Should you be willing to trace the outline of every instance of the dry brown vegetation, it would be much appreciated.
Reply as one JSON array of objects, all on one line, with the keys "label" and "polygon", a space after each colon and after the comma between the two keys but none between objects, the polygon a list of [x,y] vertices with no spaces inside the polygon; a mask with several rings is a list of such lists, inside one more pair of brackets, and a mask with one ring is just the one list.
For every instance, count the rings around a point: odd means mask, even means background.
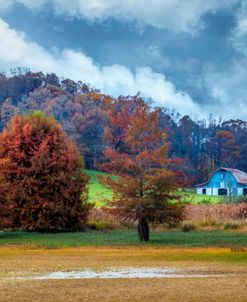
[{"label": "dry brown vegetation", "polygon": [[237,230],[246,231],[247,229],[247,203],[241,203],[239,204],[222,204],[200,205],[187,205],[185,208],[185,220],[190,223],[196,226],[197,229],[203,229],[207,228],[214,229],[233,229]]},{"label": "dry brown vegetation", "polygon": [[242,203],[240,204],[223,204],[201,205],[187,205],[185,208],[185,216],[186,220],[195,221],[207,221],[224,222],[228,220],[247,220],[247,203]]},{"label": "dry brown vegetation", "polygon": [[[238,204],[222,204],[200,205],[186,205],[185,207],[184,224],[188,224],[193,225],[197,229],[203,229],[207,228],[214,229],[238,229],[243,231],[247,230],[247,203],[242,203]],[[121,225],[119,221],[115,217],[99,208],[96,208],[91,211],[89,220],[95,222],[107,222],[109,225],[118,227]],[[174,225],[174,227],[181,227],[181,225]]]},{"label": "dry brown vegetation", "polygon": [[10,301],[29,302],[33,301],[38,302],[96,302],[100,301],[109,302],[135,302],[139,301],[146,302],[187,301],[192,302],[206,302],[210,301],[225,302],[242,302],[246,301],[246,276],[235,277],[199,279],[192,278],[192,279],[144,279],[130,280],[126,279],[90,280],[67,280],[57,281],[59,280],[50,281],[46,280],[42,281],[2,283],[0,286],[0,302]]},{"label": "dry brown vegetation", "polygon": [[[247,284],[247,255],[245,251],[235,253],[225,248],[137,248],[133,247],[117,248],[70,248],[53,250],[33,249],[14,247],[2,247],[0,251],[0,301],[42,302],[83,301],[145,301],[225,301],[245,301]],[[5,280],[1,278],[21,275],[25,272],[27,276],[58,270],[68,271],[89,268],[96,269],[105,268],[128,267],[169,267],[190,268],[194,271],[202,271],[209,274],[225,274],[219,277],[168,279],[105,279],[91,280],[87,279],[79,280]]]}]

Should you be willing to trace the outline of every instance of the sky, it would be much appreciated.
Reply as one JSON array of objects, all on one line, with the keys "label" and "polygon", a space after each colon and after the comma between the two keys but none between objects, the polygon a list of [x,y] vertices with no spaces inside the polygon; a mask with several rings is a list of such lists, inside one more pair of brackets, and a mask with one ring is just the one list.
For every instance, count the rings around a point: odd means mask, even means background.
[{"label": "sky", "polygon": [[78,0],[0,0],[0,69],[8,72],[11,68],[25,67],[33,71],[53,72],[62,77],[85,82],[107,94],[115,96],[140,94],[145,98],[151,98],[154,104],[189,115],[193,118],[205,118],[211,114],[224,119],[247,119],[247,0]]}]

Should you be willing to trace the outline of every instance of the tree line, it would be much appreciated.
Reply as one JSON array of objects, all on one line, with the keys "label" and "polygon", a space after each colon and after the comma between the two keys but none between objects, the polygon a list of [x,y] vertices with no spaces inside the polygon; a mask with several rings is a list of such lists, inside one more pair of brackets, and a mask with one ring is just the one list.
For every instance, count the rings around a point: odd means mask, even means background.
[{"label": "tree line", "polygon": [[[108,123],[115,118],[119,124],[116,131],[123,131],[126,124],[126,119],[135,109],[141,99],[139,95],[133,96],[120,96],[116,98],[102,94],[99,90],[81,82],[75,82],[69,79],[60,79],[54,74],[33,73],[27,70],[18,69],[12,71],[11,75],[0,74],[0,129],[3,129],[12,116],[21,113],[28,113],[38,110],[54,117],[60,124],[69,137],[75,141],[84,160],[86,167],[90,169],[95,168],[106,159],[104,152],[107,143],[105,133]],[[247,122],[243,120],[227,120],[217,119],[211,116],[206,120],[194,120],[188,115],[182,116],[178,113],[169,111],[164,107],[154,108],[151,102],[144,101],[150,110],[157,111],[159,128],[165,131],[169,145],[168,157],[174,159],[180,158],[179,167],[188,176],[192,183],[204,182],[213,170],[221,166],[236,168],[247,171]],[[122,144],[121,139],[118,143],[117,148]]]}]

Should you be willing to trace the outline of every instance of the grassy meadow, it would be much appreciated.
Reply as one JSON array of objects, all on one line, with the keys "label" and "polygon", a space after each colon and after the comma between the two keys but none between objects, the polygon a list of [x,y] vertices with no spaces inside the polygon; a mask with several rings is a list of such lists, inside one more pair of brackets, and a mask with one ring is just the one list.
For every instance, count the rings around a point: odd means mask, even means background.
[{"label": "grassy meadow", "polygon": [[215,204],[219,203],[223,201],[223,198],[219,196],[213,196],[197,195],[194,189],[184,189],[180,190],[182,202],[192,204]]},{"label": "grassy meadow", "polygon": [[166,246],[185,247],[206,247],[210,246],[219,247],[236,247],[247,246],[247,232],[231,231],[196,231],[184,232],[180,230],[151,231],[150,237],[150,242],[144,244],[139,242],[137,237],[137,233],[135,229],[115,229],[117,230],[99,231],[76,232],[66,233],[43,233],[18,231],[12,232],[0,232],[0,246],[15,246],[49,248],[79,247],[86,246],[135,246],[140,247],[145,246],[162,247]]},{"label": "grassy meadow", "polygon": [[87,170],[85,171],[89,178],[89,194],[88,199],[90,203],[94,203],[97,208],[106,204],[106,200],[111,200],[112,198],[112,194],[111,190],[107,188],[98,181],[97,175],[109,175],[103,172],[92,170]]}]

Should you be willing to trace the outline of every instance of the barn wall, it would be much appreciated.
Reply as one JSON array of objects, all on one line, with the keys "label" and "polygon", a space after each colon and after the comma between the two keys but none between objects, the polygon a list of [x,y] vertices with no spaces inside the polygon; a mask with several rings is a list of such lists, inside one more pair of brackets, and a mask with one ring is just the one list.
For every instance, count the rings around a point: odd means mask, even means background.
[{"label": "barn wall", "polygon": [[212,195],[214,196],[218,196],[218,188],[212,188]]},{"label": "barn wall", "polygon": [[203,194],[202,191],[203,193],[202,189],[203,188],[197,188],[196,191],[197,194],[202,195]]},{"label": "barn wall", "polygon": [[238,196],[242,196],[243,194],[243,188],[238,188]]}]

